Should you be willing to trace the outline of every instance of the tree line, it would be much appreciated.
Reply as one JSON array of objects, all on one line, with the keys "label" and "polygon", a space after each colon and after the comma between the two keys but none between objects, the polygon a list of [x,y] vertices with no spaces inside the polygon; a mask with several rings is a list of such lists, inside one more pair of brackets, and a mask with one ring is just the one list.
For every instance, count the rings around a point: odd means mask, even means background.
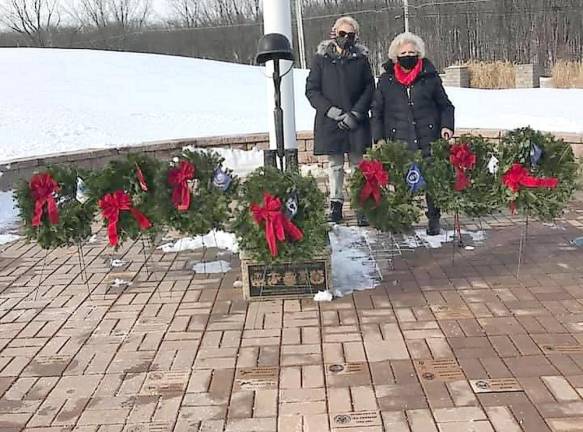
[{"label": "tree line", "polygon": [[[76,4],[67,0],[0,0],[0,17],[5,29],[0,36],[0,46],[21,46],[100,49],[168,54],[253,64],[257,41],[263,33],[261,0],[166,0],[167,16],[163,19],[156,17],[150,0],[77,0]],[[427,43],[428,55],[440,69],[452,64],[473,60],[506,60],[519,63],[537,63],[549,69],[558,59],[581,60],[583,56],[583,0],[410,0],[409,19],[411,31],[418,33]],[[370,49],[372,63],[377,71],[385,60],[391,39],[404,29],[403,0],[302,0],[306,53],[309,61],[320,41],[326,38],[336,17],[348,13],[361,23],[361,39]],[[296,19],[293,15],[294,45],[297,51]]]}]

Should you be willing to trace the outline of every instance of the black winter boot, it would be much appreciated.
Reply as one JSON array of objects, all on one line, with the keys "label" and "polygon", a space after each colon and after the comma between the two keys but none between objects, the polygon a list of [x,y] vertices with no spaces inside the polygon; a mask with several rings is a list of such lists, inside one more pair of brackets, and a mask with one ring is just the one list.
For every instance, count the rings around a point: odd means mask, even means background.
[{"label": "black winter boot", "polygon": [[356,212],[357,225],[360,227],[365,227],[369,226],[369,222],[368,219],[365,214],[359,211]]},{"label": "black winter boot", "polygon": [[331,201],[330,208],[330,213],[328,219],[329,222],[335,223],[339,223],[342,221],[343,217],[342,211],[343,203],[339,201]]},{"label": "black winter boot", "polygon": [[427,235],[431,236],[435,236],[440,234],[441,229],[440,224],[440,220],[441,212],[439,208],[435,206],[433,199],[430,195],[426,194],[426,200],[428,209],[426,215],[428,218],[428,226],[426,231]]},{"label": "black winter boot", "polygon": [[438,217],[434,217],[429,219],[428,224],[426,231],[427,235],[431,236],[435,236],[439,235],[441,231],[440,222],[440,218]]}]

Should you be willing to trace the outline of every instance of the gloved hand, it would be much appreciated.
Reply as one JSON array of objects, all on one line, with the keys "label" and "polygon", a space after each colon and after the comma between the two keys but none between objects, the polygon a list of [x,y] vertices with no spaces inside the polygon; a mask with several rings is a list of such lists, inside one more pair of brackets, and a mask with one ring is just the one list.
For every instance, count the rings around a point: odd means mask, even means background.
[{"label": "gloved hand", "polygon": [[341,129],[345,131],[355,130],[358,126],[358,121],[355,116],[351,113],[347,113],[341,121],[339,121],[338,126]]},{"label": "gloved hand", "polygon": [[329,108],[330,109],[326,112],[326,116],[331,119],[338,122],[342,120],[344,115],[342,109],[341,109],[337,107],[333,106]]}]

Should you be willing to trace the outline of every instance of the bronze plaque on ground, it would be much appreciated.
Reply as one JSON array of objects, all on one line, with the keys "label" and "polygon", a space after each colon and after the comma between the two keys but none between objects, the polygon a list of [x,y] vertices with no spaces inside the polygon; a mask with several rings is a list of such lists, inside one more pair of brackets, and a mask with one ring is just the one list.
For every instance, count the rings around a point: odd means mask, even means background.
[{"label": "bronze plaque on ground", "polygon": [[541,347],[544,353],[559,353],[563,354],[578,353],[583,353],[583,345],[560,345],[543,344]]},{"label": "bronze plaque on ground", "polygon": [[189,376],[189,372],[178,372],[158,371],[148,372],[140,393],[142,395],[158,395],[179,394],[184,392],[188,383]]},{"label": "bronze plaque on ground", "polygon": [[420,378],[425,381],[439,381],[443,382],[450,381],[464,380],[465,377],[461,368],[458,364],[455,359],[444,359],[440,360],[420,360],[413,362]]},{"label": "bronze plaque on ground", "polygon": [[464,305],[434,305],[430,307],[435,316],[437,320],[453,320],[470,319],[474,318],[474,316],[470,309]]},{"label": "bronze plaque on ground", "polygon": [[515,392],[523,390],[519,382],[514,378],[501,378],[499,379],[492,379],[470,380],[471,387],[475,393],[484,393],[507,392]]},{"label": "bronze plaque on ground", "polygon": [[240,256],[244,298],[248,300],[263,300],[277,298],[284,298],[311,297],[319,291],[325,291],[331,289],[331,275],[330,252],[328,248],[325,253],[306,261],[294,261],[275,263],[267,263],[255,261],[242,250]]},{"label": "bronze plaque on ground", "polygon": [[362,373],[367,371],[365,363],[361,362],[354,362],[350,363],[328,364],[326,366],[326,375],[349,375],[358,373]]},{"label": "bronze plaque on ground", "polygon": [[173,428],[171,423],[153,422],[155,423],[143,423],[129,424],[124,427],[123,432],[172,432]]},{"label": "bronze plaque on ground", "polygon": [[268,389],[276,389],[278,386],[279,369],[275,367],[258,367],[256,368],[248,368],[238,369],[235,380],[235,390],[245,390]]},{"label": "bronze plaque on ground", "polygon": [[352,428],[376,426],[381,426],[382,424],[380,415],[378,411],[361,411],[357,412],[349,412],[345,413],[331,414],[330,417],[332,428]]}]

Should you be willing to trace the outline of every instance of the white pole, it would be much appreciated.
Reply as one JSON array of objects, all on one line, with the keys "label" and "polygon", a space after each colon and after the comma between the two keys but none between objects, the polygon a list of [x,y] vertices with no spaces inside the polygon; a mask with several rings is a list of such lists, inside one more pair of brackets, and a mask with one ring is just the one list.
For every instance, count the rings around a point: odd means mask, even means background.
[{"label": "white pole", "polygon": [[299,51],[300,61],[300,65],[302,69],[306,69],[307,67],[306,61],[305,44],[303,22],[303,11],[302,0],[295,0],[296,6],[296,14]]},{"label": "white pole", "polygon": [[[285,35],[292,45],[292,25],[290,0],[267,0],[263,2],[264,24],[264,33],[279,33]],[[281,104],[283,112],[284,134],[284,148],[297,148],[296,135],[293,73],[293,69],[283,77],[281,85]],[[273,112],[275,105],[273,79],[267,79],[268,105],[268,117],[270,149],[277,149],[276,141],[275,126]],[[280,70],[282,74],[288,71],[292,66],[292,62],[286,60],[280,62]],[[273,71],[273,62],[269,61],[266,65],[268,75],[272,77]]]},{"label": "white pole", "polygon": [[405,32],[409,32],[409,5],[408,0],[403,0],[404,6],[404,16]]}]

